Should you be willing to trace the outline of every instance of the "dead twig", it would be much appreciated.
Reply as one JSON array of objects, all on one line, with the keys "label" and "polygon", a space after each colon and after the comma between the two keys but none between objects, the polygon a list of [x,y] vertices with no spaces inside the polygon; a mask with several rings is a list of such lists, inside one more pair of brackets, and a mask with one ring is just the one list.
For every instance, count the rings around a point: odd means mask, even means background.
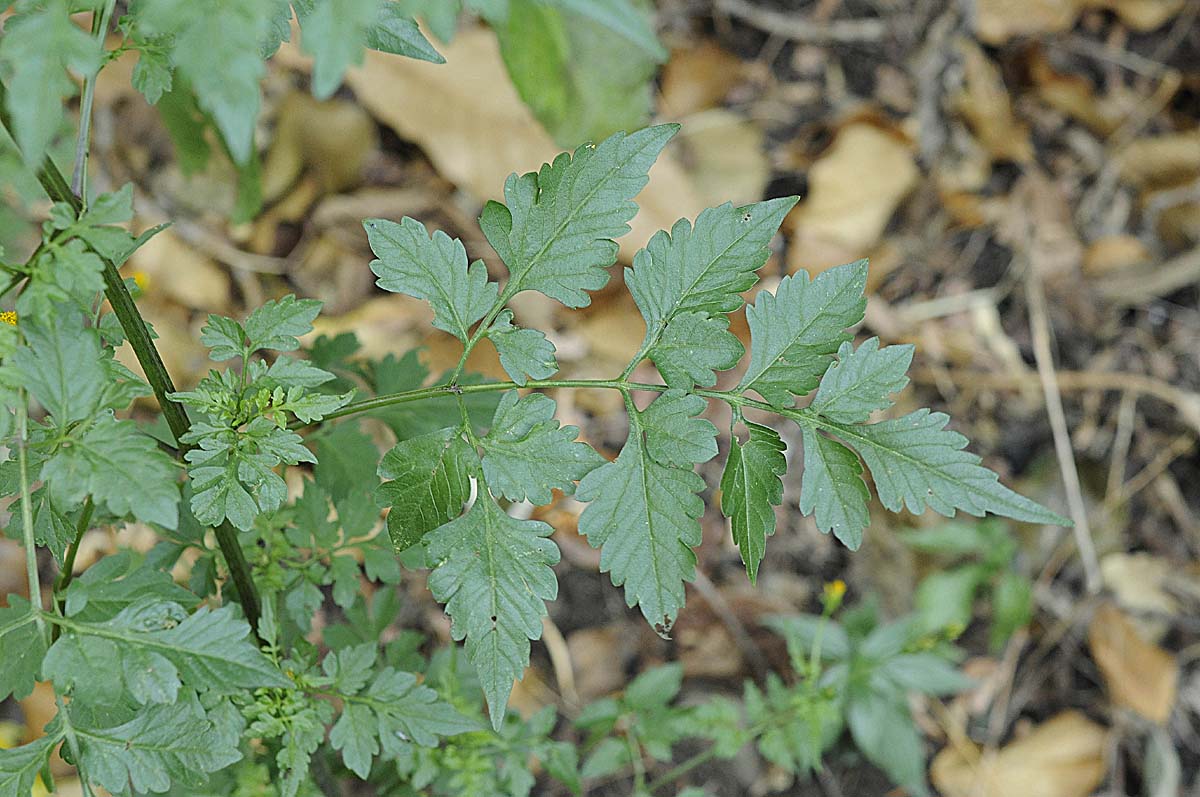
[{"label": "dead twig", "polygon": [[887,27],[883,20],[875,19],[831,20],[823,23],[802,18],[794,13],[787,13],[759,7],[745,0],[716,0],[716,9],[723,13],[740,19],[768,33],[796,41],[813,44],[850,43],[857,42],[877,42],[887,35]]}]

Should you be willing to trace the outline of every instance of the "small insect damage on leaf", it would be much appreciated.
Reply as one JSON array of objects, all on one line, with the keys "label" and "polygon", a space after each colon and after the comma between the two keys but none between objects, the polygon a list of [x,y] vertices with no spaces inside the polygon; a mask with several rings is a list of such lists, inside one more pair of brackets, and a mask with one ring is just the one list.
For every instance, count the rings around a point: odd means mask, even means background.
[{"label": "small insect damage on leaf", "polygon": [[673,627],[674,621],[671,617],[664,615],[663,620],[654,624],[653,628],[656,634],[662,639],[667,640],[671,639],[670,633]]}]

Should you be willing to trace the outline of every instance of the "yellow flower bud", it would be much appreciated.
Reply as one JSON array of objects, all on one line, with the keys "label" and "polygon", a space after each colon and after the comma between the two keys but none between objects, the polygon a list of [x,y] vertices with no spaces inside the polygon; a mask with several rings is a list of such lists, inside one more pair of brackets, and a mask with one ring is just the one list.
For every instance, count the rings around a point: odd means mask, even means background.
[{"label": "yellow flower bud", "polygon": [[0,312],[0,323],[16,326],[18,321],[18,316],[16,312],[10,311]]},{"label": "yellow flower bud", "polygon": [[839,608],[845,595],[847,587],[843,580],[839,579],[825,584],[823,591],[822,601],[824,608],[827,613],[831,614]]}]

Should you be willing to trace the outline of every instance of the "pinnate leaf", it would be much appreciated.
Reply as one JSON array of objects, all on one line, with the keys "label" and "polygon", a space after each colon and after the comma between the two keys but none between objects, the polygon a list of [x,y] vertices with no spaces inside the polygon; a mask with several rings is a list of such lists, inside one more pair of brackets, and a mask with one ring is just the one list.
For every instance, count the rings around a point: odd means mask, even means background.
[{"label": "pinnate leaf", "polygon": [[435,599],[445,604],[452,621],[451,635],[457,640],[466,640],[466,651],[477,672],[488,703],[493,727],[501,728],[514,680],[520,677],[529,661],[530,640],[541,638],[543,618],[547,612],[544,602],[557,597],[557,581],[551,566],[560,560],[559,549],[547,537],[554,531],[542,522],[515,519],[504,513],[491,497],[481,496],[467,514],[431,532],[426,538],[427,560],[433,569],[428,582]]},{"label": "pinnate leaf", "polygon": [[0,749],[0,794],[11,795],[28,795],[34,793],[34,787],[41,769],[46,763],[49,755],[62,738],[47,735],[25,745],[11,749]]},{"label": "pinnate leaf", "polygon": [[523,386],[529,377],[536,380],[549,378],[559,370],[555,355],[555,347],[541,331],[521,328],[512,324],[512,312],[506,309],[500,313],[489,329],[487,334],[497,350],[502,367],[513,381]]},{"label": "pinnate leaf", "polygon": [[775,507],[782,502],[782,477],[786,471],[785,445],[776,430],[757,424],[746,422],[750,437],[744,445],[733,439],[721,483],[721,510],[730,519],[733,540],[740,550],[750,581],[755,582],[759,565],[765,553],[766,538],[774,534],[776,527]]},{"label": "pinnate leaf", "polygon": [[804,395],[814,389],[841,343],[849,339],[846,329],[862,321],[865,306],[866,260],[826,270],[811,281],[803,270],[783,279],[774,294],[760,291],[754,304],[746,309],[751,336],[750,364],[737,389],[756,391],[774,406],[785,407],[793,403],[790,394]]},{"label": "pinnate leaf", "polygon": [[510,271],[510,282],[504,289],[508,297],[524,290],[537,290],[571,308],[590,304],[587,292],[601,288],[609,281],[606,269],[616,261],[617,246],[613,239],[629,232],[628,222],[638,212],[632,198],[646,185],[648,171],[660,152],[677,130],[678,125],[657,125],[632,134],[616,133],[597,145],[583,145],[572,155],[563,153],[536,173],[509,176],[504,189],[506,206],[489,202],[480,225]]},{"label": "pinnate leaf", "polygon": [[892,406],[890,394],[898,392],[908,384],[907,371],[912,359],[914,346],[903,345],[880,348],[878,338],[870,338],[856,349],[849,343],[843,343],[838,352],[838,360],[828,367],[810,407],[829,419],[843,423],[857,423],[867,420],[871,412]]},{"label": "pinnate leaf", "polygon": [[897,512],[904,508],[919,514],[928,508],[950,517],[959,509],[978,518],[989,512],[1027,522],[1071,525],[1069,520],[1016,493],[999,482],[997,474],[979,464],[980,458],[964,449],[968,441],[961,434],[945,428],[950,418],[945,414],[922,409],[899,418],[868,425],[829,424],[830,430],[858,450],[870,469],[881,503],[890,511]]},{"label": "pinnate leaf", "polygon": [[857,550],[861,544],[864,530],[869,522],[868,502],[870,494],[862,477],[862,466],[857,456],[842,444],[824,436],[811,428],[803,428],[804,466],[799,507],[805,515],[812,515],[817,526],[823,533],[831,533],[851,550]]},{"label": "pinnate leaf", "polygon": [[631,434],[617,459],[591,472],[580,483],[576,497],[589,503],[580,516],[579,527],[592,546],[601,549],[601,571],[610,573],[613,586],[624,586],[627,606],[638,605],[647,621],[661,634],[668,633],[685,599],[684,582],[694,579],[695,555],[693,549],[703,540],[699,521],[705,505],[698,494],[705,488],[702,479],[690,469],[661,464],[649,454],[637,416],[631,419]]},{"label": "pinnate leaf", "polygon": [[667,324],[647,355],[655,364],[666,383],[673,388],[689,390],[694,386],[711,387],[716,384],[716,371],[734,368],[744,353],[744,348],[735,335],[728,331],[728,320],[722,316],[706,317],[703,313],[691,312],[677,314]]},{"label": "pinnate leaf", "polygon": [[587,445],[576,441],[578,430],[575,426],[561,427],[554,418],[555,402],[547,396],[535,393],[522,398],[513,390],[504,394],[488,434],[480,441],[484,450],[483,467],[487,483],[498,494],[515,501],[528,500],[538,505],[550,503],[552,488],[569,494],[575,491],[575,482],[605,462],[603,458]]},{"label": "pinnate leaf", "polygon": [[434,312],[433,325],[466,342],[472,325],[488,313],[497,300],[497,285],[489,282],[486,267],[479,259],[469,265],[463,243],[439,230],[430,235],[424,225],[406,216],[399,224],[381,219],[369,219],[363,223],[377,259],[371,262],[371,268],[378,278],[377,285],[385,290],[401,293],[431,302]]},{"label": "pinnate leaf", "polygon": [[401,442],[385,455],[379,465],[379,476],[386,480],[376,491],[381,504],[392,507],[388,517],[388,527],[395,550],[400,552],[419,542],[427,533],[460,515],[471,494],[470,474],[476,463],[476,456],[460,435],[458,429],[446,428]]},{"label": "pinnate leaf", "polygon": [[650,456],[659,463],[670,466],[687,467],[710,460],[718,453],[716,441],[717,429],[713,424],[705,419],[696,417],[707,408],[707,402],[702,397],[675,390],[668,390],[655,399],[641,415],[641,427],[645,430],[646,449]]},{"label": "pinnate leaf", "polygon": [[166,792],[172,786],[201,786],[208,775],[241,760],[237,735],[220,728],[206,716],[195,701],[181,701],[174,704],[149,706],[126,723],[111,728],[94,728],[76,722],[74,730],[80,744],[80,766],[89,779],[115,794]]}]

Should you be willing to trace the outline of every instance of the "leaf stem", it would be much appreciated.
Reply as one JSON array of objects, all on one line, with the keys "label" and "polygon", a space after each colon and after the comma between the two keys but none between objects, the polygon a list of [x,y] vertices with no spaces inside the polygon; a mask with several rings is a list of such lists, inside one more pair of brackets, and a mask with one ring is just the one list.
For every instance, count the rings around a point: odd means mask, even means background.
[{"label": "leaf stem", "polygon": [[[89,528],[94,511],[94,502],[90,494],[86,499],[79,519],[77,523],[75,538],[68,548],[60,574],[59,578],[55,585],[54,591],[57,597],[56,605],[60,614],[64,614],[66,601],[64,593],[72,582],[74,567],[80,545],[84,535]],[[52,640],[56,640],[60,632],[59,626],[53,626],[51,633]]]},{"label": "leaf stem", "polygon": [[18,391],[17,414],[17,437],[23,543],[25,550],[29,597],[32,612],[38,613],[36,621],[41,632],[45,634],[45,624],[42,618],[42,598],[32,514],[30,484],[27,453],[28,419],[26,394],[23,388]]},{"label": "leaf stem", "polygon": [[[86,201],[87,177],[87,168],[89,156],[91,122],[97,78],[102,65],[94,73],[86,77],[80,107],[80,123],[76,145],[76,154],[71,186],[72,193]],[[91,32],[102,48],[116,0],[106,0],[99,11],[93,13]]]}]

